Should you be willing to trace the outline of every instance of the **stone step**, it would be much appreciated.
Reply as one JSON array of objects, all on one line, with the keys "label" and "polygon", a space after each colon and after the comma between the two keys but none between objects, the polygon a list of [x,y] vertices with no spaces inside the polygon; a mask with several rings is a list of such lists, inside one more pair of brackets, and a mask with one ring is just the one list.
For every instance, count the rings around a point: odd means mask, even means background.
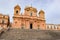
[{"label": "stone step", "polygon": [[35,30],[31,29],[33,30],[23,29],[10,29],[10,30],[3,33],[1,37],[0,35],[0,39],[11,40],[55,40],[60,39],[60,31],[55,31],[43,30]]}]

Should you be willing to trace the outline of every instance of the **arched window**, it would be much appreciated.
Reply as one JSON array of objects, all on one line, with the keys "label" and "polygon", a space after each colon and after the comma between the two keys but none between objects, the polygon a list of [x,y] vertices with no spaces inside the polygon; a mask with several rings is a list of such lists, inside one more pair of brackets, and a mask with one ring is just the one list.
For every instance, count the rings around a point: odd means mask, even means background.
[{"label": "arched window", "polygon": [[49,25],[47,25],[47,29],[49,29]]},{"label": "arched window", "polygon": [[59,27],[56,28],[59,29]]},{"label": "arched window", "polygon": [[31,11],[30,16],[32,16],[32,12]]},{"label": "arched window", "polygon": [[4,20],[2,20],[2,24],[4,24]]},{"label": "arched window", "polygon": [[52,30],[52,26],[51,24],[51,28]]}]

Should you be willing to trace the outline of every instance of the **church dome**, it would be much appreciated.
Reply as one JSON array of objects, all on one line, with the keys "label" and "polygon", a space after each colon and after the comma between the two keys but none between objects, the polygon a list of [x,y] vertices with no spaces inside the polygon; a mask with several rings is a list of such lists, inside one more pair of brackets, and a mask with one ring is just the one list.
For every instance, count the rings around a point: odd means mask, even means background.
[{"label": "church dome", "polygon": [[25,10],[30,10],[36,12],[37,12],[37,9],[31,6],[27,6],[26,5]]},{"label": "church dome", "polygon": [[16,8],[21,9],[19,5],[17,5],[13,8],[15,9]]}]

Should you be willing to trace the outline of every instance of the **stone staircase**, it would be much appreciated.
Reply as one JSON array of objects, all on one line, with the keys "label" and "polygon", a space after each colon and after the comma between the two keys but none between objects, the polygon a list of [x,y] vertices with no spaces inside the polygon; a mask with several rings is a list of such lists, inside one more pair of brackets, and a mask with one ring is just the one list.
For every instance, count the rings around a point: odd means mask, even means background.
[{"label": "stone staircase", "polygon": [[60,31],[54,31],[44,30],[40,30],[28,29],[11,29],[4,32],[4,33],[0,35],[0,40],[60,40]]}]

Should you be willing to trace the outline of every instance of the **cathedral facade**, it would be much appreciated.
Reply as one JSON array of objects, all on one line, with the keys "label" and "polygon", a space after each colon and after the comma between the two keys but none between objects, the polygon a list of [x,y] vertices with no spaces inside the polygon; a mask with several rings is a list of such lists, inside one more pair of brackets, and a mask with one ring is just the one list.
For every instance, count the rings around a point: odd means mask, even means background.
[{"label": "cathedral facade", "polygon": [[14,8],[14,14],[13,19],[12,28],[16,28],[25,29],[46,29],[46,25],[45,21],[46,23],[45,18],[45,12],[42,10],[40,10],[38,14],[40,16],[37,16],[37,9],[33,7],[30,6],[26,7],[25,6],[24,12],[25,13],[21,14],[21,7],[18,5],[17,4]]}]

